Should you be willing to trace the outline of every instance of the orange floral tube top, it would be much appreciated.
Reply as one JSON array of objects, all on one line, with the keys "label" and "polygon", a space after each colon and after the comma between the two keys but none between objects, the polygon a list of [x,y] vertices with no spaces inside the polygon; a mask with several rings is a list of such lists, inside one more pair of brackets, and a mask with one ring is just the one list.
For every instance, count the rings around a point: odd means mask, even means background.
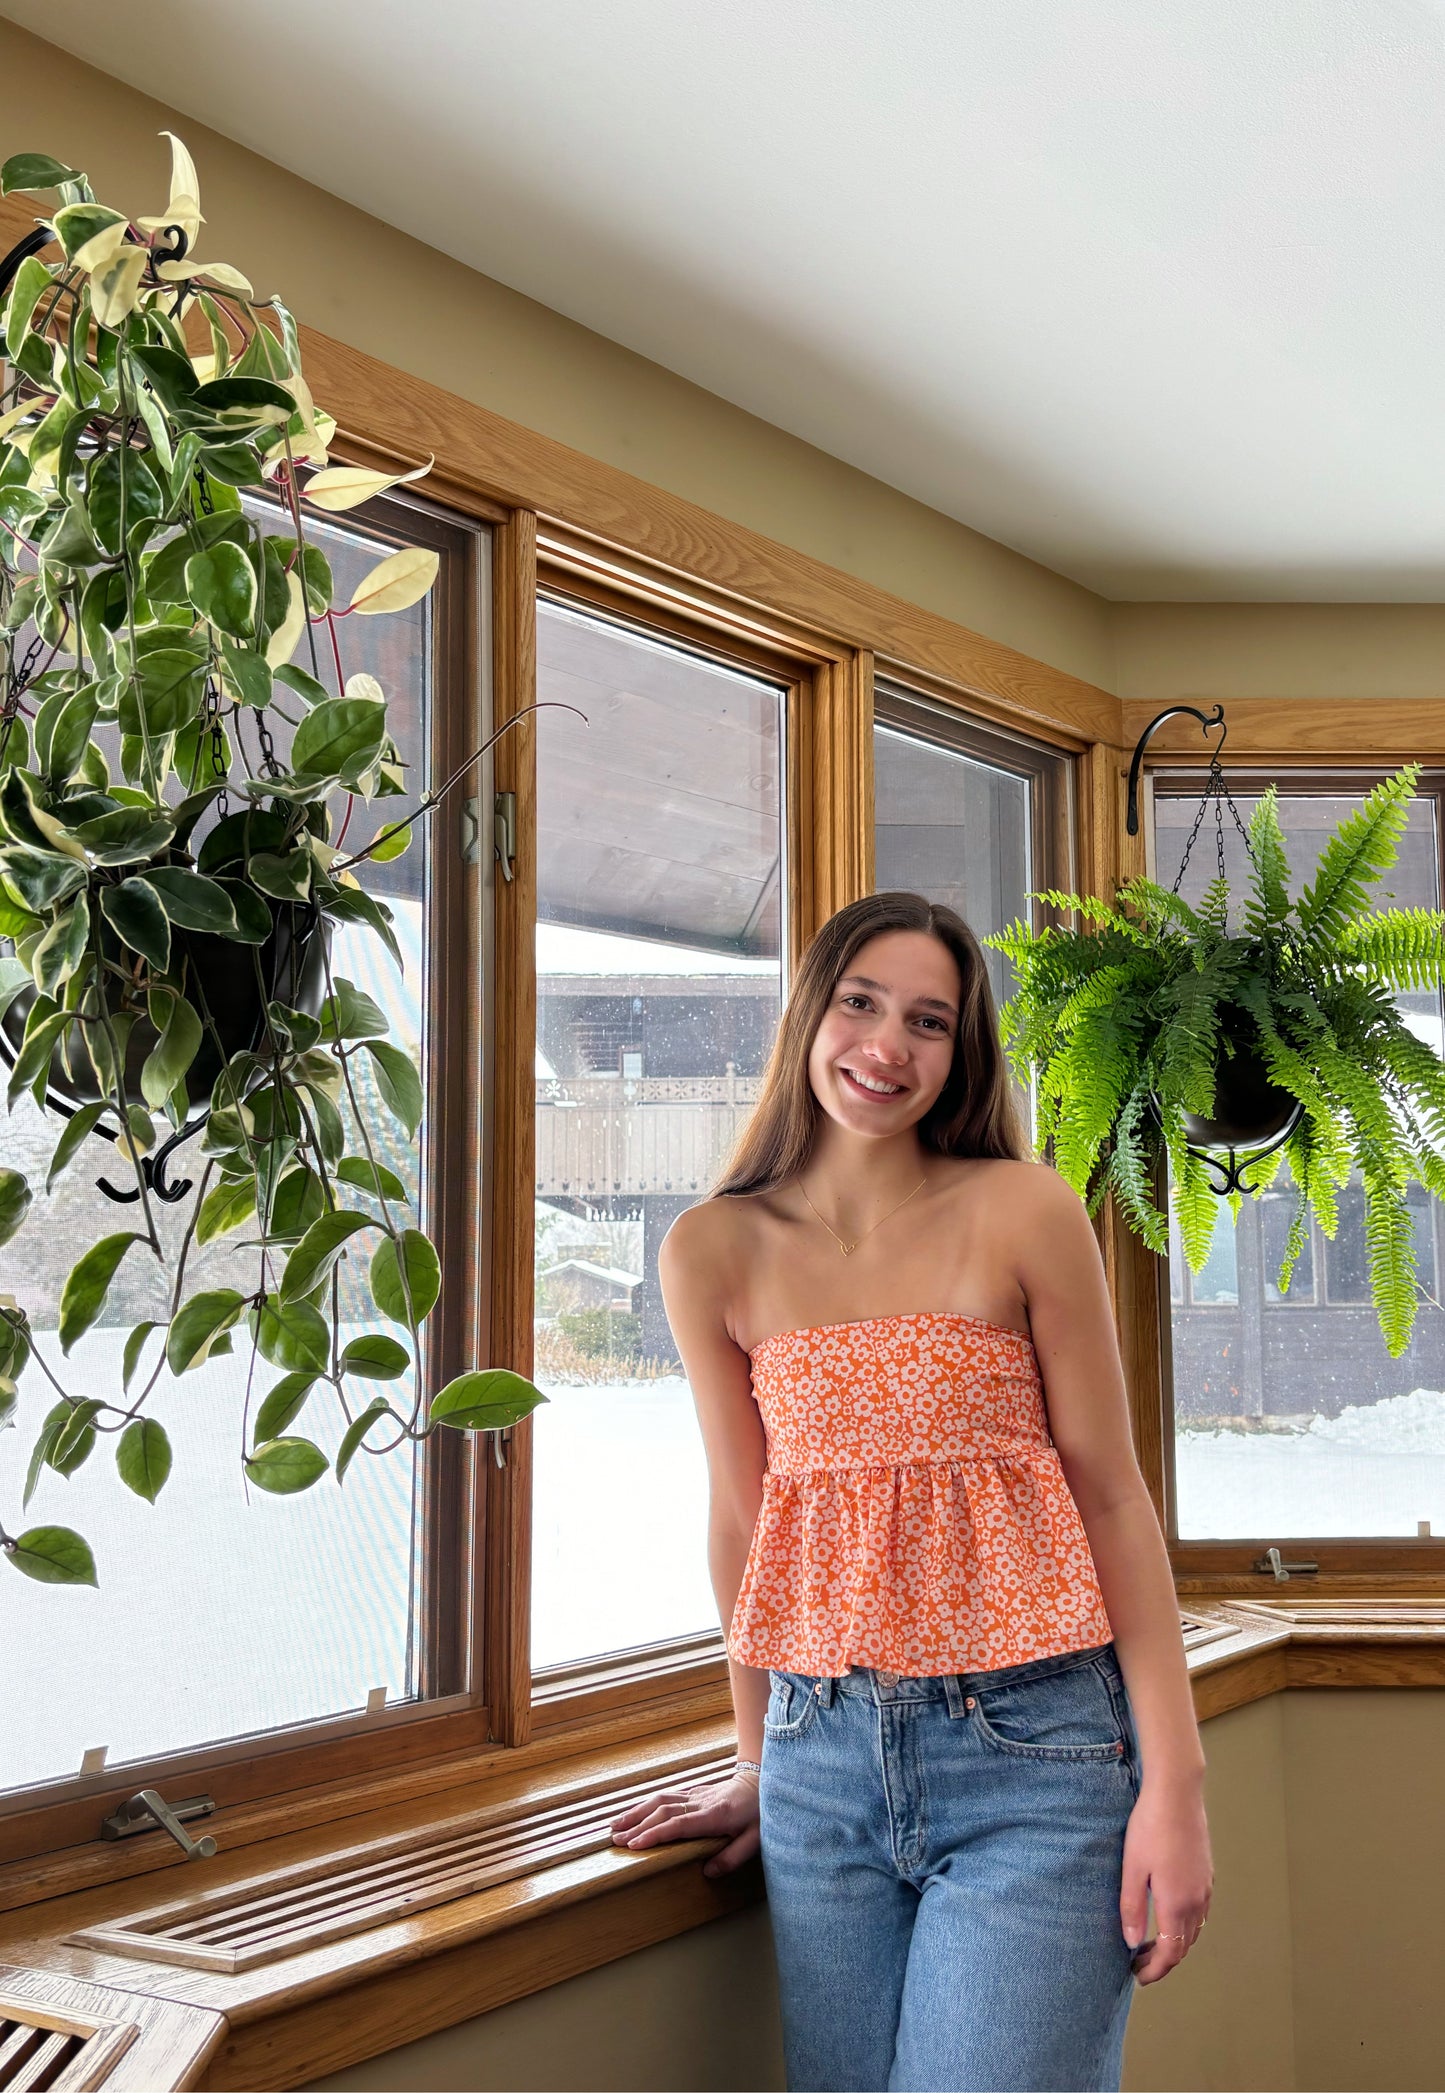
[{"label": "orange floral tube top", "polygon": [[768,1440],[764,1495],[727,1639],[730,1656],[747,1665],[839,1677],[855,1664],[920,1676],[993,1669],[1110,1641],[1112,1633],[1083,1523],[1050,1435],[1036,1353],[1026,1334],[967,1315],[928,1311],[781,1332],[752,1349],[752,1380]]}]

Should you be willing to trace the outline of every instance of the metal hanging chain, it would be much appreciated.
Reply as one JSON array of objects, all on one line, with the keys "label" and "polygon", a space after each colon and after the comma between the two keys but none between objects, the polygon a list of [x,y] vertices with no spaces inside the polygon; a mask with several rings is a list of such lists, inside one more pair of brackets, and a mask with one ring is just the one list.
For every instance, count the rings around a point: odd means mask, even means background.
[{"label": "metal hanging chain", "polygon": [[45,648],[45,642],[37,636],[32,642],[17,668],[13,668],[7,676],[4,696],[0,703],[0,760],[4,755],[15,721],[19,713],[21,698],[39,659]]},{"label": "metal hanging chain", "polygon": [[1215,819],[1217,874],[1221,881],[1226,880],[1224,812],[1227,807],[1243,844],[1249,861],[1254,862],[1253,846],[1246,826],[1229,789],[1219,753],[1223,741],[1223,735],[1212,756],[1208,776],[1171,890],[1178,895],[1206,813],[1212,805]]}]

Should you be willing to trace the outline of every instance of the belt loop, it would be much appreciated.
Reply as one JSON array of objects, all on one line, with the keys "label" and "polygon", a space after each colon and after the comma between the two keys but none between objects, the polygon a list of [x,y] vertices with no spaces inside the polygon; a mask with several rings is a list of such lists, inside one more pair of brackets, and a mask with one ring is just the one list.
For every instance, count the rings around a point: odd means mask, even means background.
[{"label": "belt loop", "polygon": [[945,1674],[943,1681],[949,1719],[960,1718],[967,1712],[963,1690],[962,1676],[957,1674]]},{"label": "belt loop", "polygon": [[831,1676],[823,1676],[818,1679],[815,1686],[815,1692],[822,1708],[826,1709],[832,1706],[837,1681]]}]

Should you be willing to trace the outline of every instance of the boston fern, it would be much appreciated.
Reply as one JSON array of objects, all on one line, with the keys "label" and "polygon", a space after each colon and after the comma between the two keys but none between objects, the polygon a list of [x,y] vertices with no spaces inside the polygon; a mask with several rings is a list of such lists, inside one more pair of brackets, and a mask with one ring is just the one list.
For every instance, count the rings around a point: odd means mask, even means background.
[{"label": "boston fern", "polygon": [[1408,1345],[1418,1301],[1414,1228],[1406,1192],[1413,1182],[1445,1197],[1445,1063],[1400,1014],[1398,995],[1438,987],[1445,972],[1445,915],[1422,908],[1371,910],[1370,888],[1394,862],[1419,772],[1413,765],[1378,786],[1330,838],[1311,884],[1293,901],[1274,787],[1260,796],[1249,827],[1251,866],[1241,928],[1227,928],[1228,886],[1213,880],[1197,908],[1144,877],[1127,882],[1112,900],[1051,892],[1038,897],[1053,909],[1073,911],[1080,927],[1035,929],[1021,922],[987,941],[1009,955],[1018,989],[1003,1011],[1004,1034],[1017,1069],[1037,1078],[1039,1132],[1062,1175],[1096,1208],[1107,1192],[1136,1234],[1158,1254],[1169,1247],[1168,1213],[1156,1195],[1159,1162],[1166,1162],[1185,1255],[1196,1273],[1209,1255],[1218,1204],[1208,1167],[1189,1139],[1185,1115],[1212,1116],[1219,1070],[1236,1056],[1253,1053],[1300,1114],[1280,1149],[1250,1165],[1247,1189],[1257,1197],[1287,1159],[1298,1196],[1278,1281],[1287,1288],[1313,1213],[1328,1237],[1336,1232],[1339,1191],[1356,1172],[1363,1190],[1367,1258],[1381,1330],[1392,1356]]},{"label": "boston fern", "polygon": [[[122,1484],[152,1502],[169,1477],[173,1453],[152,1399],[235,1344],[249,1350],[248,1417],[238,1462],[252,1486],[286,1495],[445,1426],[485,1432],[510,1426],[543,1399],[530,1383],[503,1371],[468,1372],[428,1399],[421,1334],[440,1292],[440,1262],[387,1155],[415,1139],[423,1107],[420,1075],[375,1001],[330,968],[333,934],[363,925],[401,961],[390,911],[356,881],[357,867],[406,848],[406,821],[386,822],[368,847],[345,854],[332,812],[405,789],[380,684],[342,669],[345,618],[406,609],[430,590],[437,554],[407,547],[380,559],[340,607],[326,557],[307,537],[307,512],[342,511],[415,474],[328,465],[333,423],[316,409],[302,375],[296,326],[280,301],[260,302],[236,270],[193,253],[202,222],[191,157],[174,139],[171,198],[161,217],[136,219],[98,203],[84,174],[37,155],[10,159],[2,187],[59,199],[13,272],[3,316],[6,365],[0,415],[0,1032],[10,1106],[30,1095],[57,1129],[46,1190],[103,1134],[130,1181],[130,1223],[84,1244],[59,1297],[58,1360],[37,1337],[24,1302],[0,1293],[0,1427],[15,1421],[20,1374],[50,1385],[22,1497],[110,1446]],[[136,1259],[160,1265],[164,1307],[132,1329],[113,1379],[89,1369],[71,1386],[66,1363]],[[0,1549],[15,1568],[43,1582],[95,1583],[92,1549],[68,1527],[0,1528]],[[0,1244],[44,1223],[24,1174],[0,1161]],[[184,1227],[165,1218],[187,1187],[167,1181],[167,1149],[184,1133],[199,1153]],[[195,1284],[194,1264],[228,1237],[249,1276],[242,1285]],[[341,1302],[364,1278],[370,1298],[343,1330]],[[326,644],[292,660],[310,626]]]}]

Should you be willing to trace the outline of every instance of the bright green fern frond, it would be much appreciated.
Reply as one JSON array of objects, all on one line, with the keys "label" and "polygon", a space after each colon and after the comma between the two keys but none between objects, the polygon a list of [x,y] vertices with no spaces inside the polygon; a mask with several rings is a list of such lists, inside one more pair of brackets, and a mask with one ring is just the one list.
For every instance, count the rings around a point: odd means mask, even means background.
[{"label": "bright green fern frond", "polygon": [[1159,1139],[1151,1129],[1150,1096],[1148,1085],[1140,1082],[1125,1100],[1118,1114],[1108,1172],[1108,1183],[1130,1228],[1158,1255],[1168,1252],[1168,1216],[1160,1212],[1154,1193],[1154,1161]]},{"label": "bright green fern frond", "polygon": [[1182,1121],[1166,1127],[1172,1203],[1186,1258],[1192,1272],[1199,1273],[1209,1258],[1220,1208],[1210,1177],[1201,1159],[1189,1149],[1184,1138]]},{"label": "bright green fern frond", "polygon": [[1278,1275],[1278,1283],[1281,1294],[1288,1294],[1294,1272],[1308,1240],[1310,1211],[1309,1201],[1302,1187],[1297,1194]]},{"label": "bright green fern frond", "polygon": [[1351,919],[1361,914],[1366,905],[1368,888],[1394,864],[1419,774],[1419,767],[1411,764],[1370,791],[1360,808],[1341,824],[1323,851],[1314,881],[1306,889],[1297,910],[1300,932],[1308,939],[1329,942],[1338,941]]},{"label": "bright green fern frond", "polygon": [[1445,981],[1445,913],[1422,908],[1400,908],[1380,913],[1348,925],[1341,941],[1346,955],[1398,992],[1433,989]]},{"label": "bright green fern frond", "polygon": [[1394,1170],[1367,1153],[1360,1157],[1365,1204],[1364,1229],[1373,1296],[1380,1325],[1390,1355],[1397,1358],[1409,1343],[1418,1302],[1414,1221],[1404,1188]]},{"label": "bright green fern frond", "polygon": [[1290,907],[1288,888],[1289,868],[1282,829],[1279,823],[1276,786],[1270,785],[1258,800],[1249,824],[1251,848],[1250,885],[1252,894],[1245,913],[1246,928],[1253,936],[1268,937],[1276,935],[1284,926]]},{"label": "bright green fern frond", "polygon": [[1183,931],[1193,938],[1207,938],[1210,927],[1180,895],[1139,874],[1119,889],[1119,904],[1135,911],[1147,929],[1155,933],[1171,928]]},{"label": "bright green fern frond", "polygon": [[1445,1144],[1445,1063],[1430,1045],[1413,1031],[1398,1013],[1394,1013],[1394,1023],[1381,1028],[1378,1046],[1379,1056],[1425,1124],[1434,1140]]},{"label": "bright green fern frond", "polygon": [[1208,883],[1201,899],[1198,912],[1203,922],[1221,936],[1227,932],[1228,907],[1230,896],[1229,884],[1226,877],[1218,875]]},{"label": "bright green fern frond", "polygon": [[1059,1099],[1054,1135],[1055,1163],[1061,1174],[1082,1196],[1088,1188],[1102,1149],[1112,1131],[1119,1106],[1138,1081],[1137,1042],[1126,1012],[1105,993],[1099,1007],[1080,1013],[1065,1044],[1040,1077],[1040,1085]]}]

